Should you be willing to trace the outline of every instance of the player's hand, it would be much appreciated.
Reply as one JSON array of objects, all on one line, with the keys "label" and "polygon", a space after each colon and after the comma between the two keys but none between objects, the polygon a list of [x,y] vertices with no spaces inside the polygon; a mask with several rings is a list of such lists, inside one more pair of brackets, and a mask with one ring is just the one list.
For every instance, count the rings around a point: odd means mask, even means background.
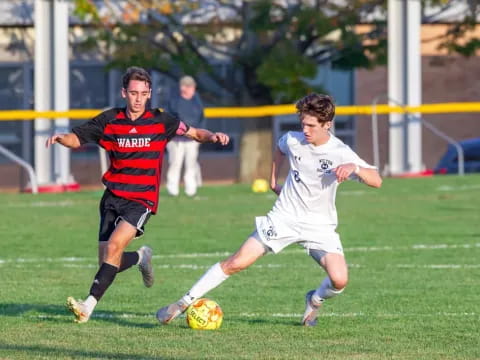
[{"label": "player's hand", "polygon": [[349,164],[343,164],[332,170],[335,174],[338,182],[341,183],[349,178],[352,173],[354,173],[355,169],[356,169],[356,165],[352,163],[347,163]]},{"label": "player's hand", "polygon": [[46,142],[46,146],[47,148],[58,142],[59,143],[61,139],[62,139],[64,135],[62,134],[56,134],[48,138]]},{"label": "player's hand", "polygon": [[210,141],[213,143],[219,143],[224,146],[226,146],[229,142],[229,136],[225,134],[220,132],[216,132],[210,137]]}]

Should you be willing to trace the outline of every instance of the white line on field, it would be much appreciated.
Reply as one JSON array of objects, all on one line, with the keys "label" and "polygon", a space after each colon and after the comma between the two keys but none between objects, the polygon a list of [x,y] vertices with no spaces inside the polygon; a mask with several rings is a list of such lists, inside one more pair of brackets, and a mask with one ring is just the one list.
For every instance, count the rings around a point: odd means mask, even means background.
[{"label": "white line on field", "polygon": [[50,202],[46,201],[41,201],[29,203],[8,203],[7,206],[10,207],[19,207],[17,208],[28,207],[68,207],[76,205],[81,204],[81,202],[75,202],[71,200],[66,200],[62,201],[54,201]]},{"label": "white line on field", "polygon": [[422,264],[398,264],[394,267],[401,268],[416,268],[437,269],[476,269],[480,268],[480,264]]},{"label": "white line on field", "polygon": [[456,191],[467,190],[480,189],[480,185],[463,185],[457,186],[444,185],[437,187],[436,191]]},{"label": "white line on field", "polygon": [[[466,244],[416,244],[409,246],[398,247],[386,246],[369,246],[345,248],[346,253],[358,252],[407,251],[432,250],[455,249],[467,249],[480,248],[480,243],[468,243]],[[4,265],[10,263],[41,263],[62,262],[67,263],[96,261],[96,257],[60,257],[56,258],[48,257],[46,258],[6,258],[0,259],[0,265]],[[153,259],[170,259],[193,258],[220,258],[228,256],[232,253],[230,252],[213,252],[209,253],[182,253],[176,254],[154,255]],[[292,249],[281,252],[280,255],[290,255],[294,254],[305,253],[305,250],[301,249]]]},{"label": "white line on field", "polygon": [[[159,265],[154,265],[154,268],[159,269],[187,269],[194,270],[209,269],[213,264],[206,265],[190,264],[161,264]],[[251,266],[251,268],[264,269],[292,268],[298,269],[301,268],[315,268],[319,266],[314,263],[309,264],[311,265],[304,264],[306,265],[277,264],[256,264]],[[63,264],[64,267],[71,268],[98,268],[98,264]],[[359,268],[364,266],[357,264],[348,264],[348,267],[353,268]]]},{"label": "white line on field", "polygon": [[[480,314],[473,312],[459,312],[451,313],[447,312],[425,313],[365,313],[361,312],[341,313],[325,313],[320,314],[320,317],[333,317],[350,318],[361,317],[386,318],[409,317],[480,317]],[[232,313],[225,315],[231,317],[254,318],[263,318],[267,317],[278,318],[294,318],[301,319],[304,314],[296,313]],[[121,313],[116,314],[97,312],[92,315],[92,319],[119,319],[155,319],[155,314],[143,314]],[[24,317],[36,319],[47,319],[70,318],[71,316],[67,314],[63,315],[59,314],[39,314],[37,315],[19,315],[19,317]]]},{"label": "white line on field", "polygon": [[[449,269],[453,270],[458,269],[480,269],[480,264],[392,264],[386,266],[402,269]],[[258,269],[277,269],[281,268],[294,269],[314,269],[318,267],[313,261],[312,263],[298,264],[256,264],[251,266],[251,268]],[[160,264],[153,267],[157,269],[177,269],[200,270],[205,270],[210,268],[211,264],[206,265],[192,264]],[[58,264],[66,268],[85,269],[94,269],[99,268],[97,264],[92,262],[87,264],[83,263],[60,263]],[[49,263],[16,263],[9,265],[17,268],[41,268],[50,267]],[[348,268],[369,268],[369,266],[358,264],[353,264],[349,263]]]},{"label": "white line on field", "polygon": [[[358,312],[359,313],[354,312],[352,313],[322,313],[319,317],[443,317],[473,317],[480,316],[479,314],[473,312],[455,313],[440,312],[434,313],[419,313],[421,314],[413,313],[379,313],[375,314]],[[247,317],[265,317],[272,316],[270,317],[289,318],[299,318],[303,317],[303,314],[297,313],[275,313],[271,314],[263,313],[241,313],[240,316]]]},{"label": "white line on field", "polygon": [[365,194],[366,192],[362,190],[346,190],[344,191],[339,191],[338,194],[341,195],[356,196],[360,196]]}]

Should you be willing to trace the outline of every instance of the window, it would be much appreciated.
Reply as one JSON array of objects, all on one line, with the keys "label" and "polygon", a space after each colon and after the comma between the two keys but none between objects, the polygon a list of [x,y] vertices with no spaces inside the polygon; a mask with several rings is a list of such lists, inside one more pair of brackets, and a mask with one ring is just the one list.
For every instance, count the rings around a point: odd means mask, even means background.
[{"label": "window", "polygon": [[[26,102],[25,96],[27,96],[24,87],[24,82],[25,68],[23,64],[18,65],[0,66],[0,109],[5,110],[24,109]],[[25,122],[19,121],[0,121],[0,144],[16,154],[22,157],[22,148],[21,144],[22,134],[22,128]],[[2,155],[0,161],[5,162],[6,160]],[[26,125],[31,125],[27,123]]]},{"label": "window", "polygon": [[[109,75],[103,64],[72,64],[70,68],[70,109],[101,109],[109,106]],[[89,144],[79,149],[73,150],[72,155],[74,159],[85,158],[98,157],[98,146]],[[69,123],[71,127],[81,124],[84,120],[73,120]]]}]

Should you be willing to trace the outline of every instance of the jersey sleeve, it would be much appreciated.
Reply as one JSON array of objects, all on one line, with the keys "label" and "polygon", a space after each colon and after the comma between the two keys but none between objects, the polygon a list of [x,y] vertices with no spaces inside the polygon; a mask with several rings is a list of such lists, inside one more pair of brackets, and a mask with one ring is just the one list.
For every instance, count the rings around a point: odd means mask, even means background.
[{"label": "jersey sleeve", "polygon": [[[376,167],[369,164],[364,160],[359,157],[349,146],[346,146],[344,151],[343,158],[343,164],[352,163],[359,166],[363,168],[372,169],[376,169]],[[353,173],[350,177],[351,180],[359,180],[358,176],[354,174]]]},{"label": "jersey sleeve", "polygon": [[81,145],[88,143],[94,143],[98,144],[102,137],[106,123],[106,118],[105,113],[101,113],[101,114],[86,122],[80,125],[76,126],[72,128],[72,132],[79,138]]},{"label": "jersey sleeve", "polygon": [[168,141],[172,139],[175,135],[183,135],[190,129],[189,125],[182,121],[177,117],[168,113],[164,112],[166,113],[163,113],[167,139]]},{"label": "jersey sleeve", "polygon": [[281,137],[280,138],[277,143],[278,148],[284,155],[288,154],[288,146],[287,142],[288,138],[288,132]]}]

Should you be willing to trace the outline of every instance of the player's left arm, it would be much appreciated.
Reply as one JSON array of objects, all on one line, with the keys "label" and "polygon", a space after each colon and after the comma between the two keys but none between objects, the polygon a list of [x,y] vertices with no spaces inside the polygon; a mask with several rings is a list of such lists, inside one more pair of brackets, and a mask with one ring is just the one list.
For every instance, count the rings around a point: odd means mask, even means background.
[{"label": "player's left arm", "polygon": [[201,143],[219,143],[225,147],[229,142],[229,135],[219,132],[212,132],[206,129],[197,128],[189,127],[187,131],[182,135]]},{"label": "player's left arm", "polygon": [[382,184],[382,179],[377,170],[373,168],[362,167],[354,163],[347,163],[339,166],[333,170],[335,173],[338,182],[340,183],[346,180],[354,173],[362,182],[371,187],[380,188]]},{"label": "player's left arm", "polygon": [[275,194],[280,195],[282,189],[282,185],[278,184],[278,175],[283,163],[286,156],[285,155],[278,147],[273,155],[273,159],[271,171],[270,185],[271,189]]}]

